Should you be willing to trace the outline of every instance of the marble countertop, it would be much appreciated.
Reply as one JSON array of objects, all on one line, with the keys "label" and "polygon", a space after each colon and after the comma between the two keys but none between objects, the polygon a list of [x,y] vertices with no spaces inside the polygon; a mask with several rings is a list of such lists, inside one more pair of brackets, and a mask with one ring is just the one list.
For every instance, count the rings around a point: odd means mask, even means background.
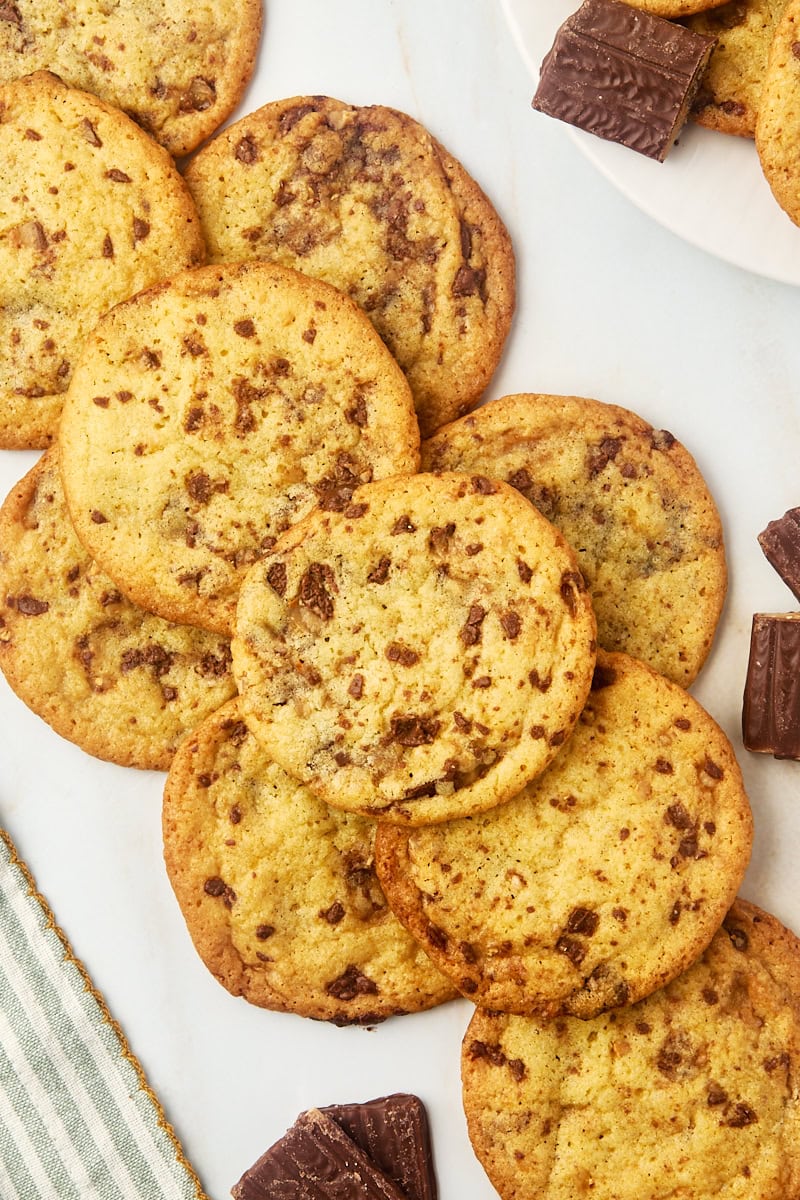
[{"label": "marble countertop", "polygon": [[[768,521],[800,503],[800,346],[797,289],[740,270],[677,238],[631,204],[585,158],[562,126],[530,110],[533,83],[495,0],[268,0],[258,73],[239,109],[239,116],[269,99],[318,92],[359,104],[383,103],[405,110],[426,125],[483,185],[509,228],[518,258],[518,309],[505,357],[486,395],[531,391],[584,395],[626,406],[685,442],[704,472],[723,516],[730,567],[730,590],[717,642],[694,692],[728,733],[739,755],[755,816],[757,843],[742,893],[800,931],[800,904],[792,870],[800,827],[800,764],[749,755],[740,744],[741,699],[753,611],[790,611],[796,603],[757,547],[756,536]],[[466,1001],[417,1017],[397,1019],[373,1030],[342,1029],[253,1009],[220,988],[195,956],[165,876],[160,848],[160,775],[134,772],[88,759],[24,709],[0,679],[0,817],[141,1061],[210,1197],[222,1200],[241,1173],[308,1106],[408,1090],[420,1093],[430,1109],[442,1200],[489,1200],[495,1194],[471,1152],[461,1110],[457,1054],[470,1009]],[[33,454],[0,452],[0,484],[3,496],[35,459]]]}]

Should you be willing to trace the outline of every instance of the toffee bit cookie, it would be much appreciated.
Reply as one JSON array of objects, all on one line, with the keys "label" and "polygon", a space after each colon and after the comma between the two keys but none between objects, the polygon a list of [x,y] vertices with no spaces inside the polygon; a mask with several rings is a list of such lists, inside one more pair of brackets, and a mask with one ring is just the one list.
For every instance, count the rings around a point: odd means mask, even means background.
[{"label": "toffee bit cookie", "polygon": [[167,779],[163,811],[164,851],[168,873],[195,947],[208,968],[229,991],[259,1005],[343,1024],[378,1021],[395,1014],[423,1010],[453,997],[457,992],[391,914],[375,875],[373,861],[374,824],[354,815],[335,812],[281,770],[248,730],[237,699],[225,705],[182,744]]},{"label": "toffee bit cookie", "polygon": [[226,633],[230,627],[241,577],[280,533],[319,502],[325,509],[345,509],[357,484],[417,469],[419,434],[407,382],[366,318],[348,298],[322,282],[271,264],[241,264],[189,271],[120,305],[103,319],[88,341],[71,385],[61,427],[62,465],[68,502],[78,535],[96,559],[134,601],[168,618]]},{"label": "toffee bit cookie", "polygon": [[477,1010],[464,1037],[462,1056],[464,1102],[472,1145],[502,1200],[566,1200],[590,1195],[597,1200],[736,1200],[795,1200],[800,1194],[798,1072],[800,1064],[800,942],[773,917],[739,899],[702,958],[667,987],[634,1006],[585,1022],[569,1018],[546,1022]]},{"label": "toffee bit cookie", "polygon": [[763,84],[756,128],[756,145],[762,169],[776,200],[795,224],[800,224],[800,134],[798,130],[798,113],[800,109],[800,0],[789,0],[775,28]]},{"label": "toffee bit cookie", "polygon": [[696,677],[709,651],[724,601],[727,577],[721,525],[718,512],[692,457],[670,433],[655,430],[638,416],[624,409],[585,398],[522,394],[496,400],[446,428],[422,446],[423,470],[481,471],[512,483],[558,527],[576,552],[597,616],[599,642],[605,649],[624,651],[686,687]]},{"label": "toffee bit cookie", "polygon": [[167,6],[152,0],[3,0],[0,10],[0,80],[7,81],[47,67],[71,86],[86,90],[127,113],[176,157],[188,153],[220,126],[238,102],[253,71],[261,27],[261,0],[207,0],[201,5],[175,0]]},{"label": "toffee bit cookie", "polygon": [[417,122],[401,112],[379,106],[356,107],[315,95],[271,103],[225,130],[193,159],[186,170],[214,262],[266,257],[323,279],[351,295],[364,310],[408,376],[425,435],[475,406],[498,363],[514,307],[514,258],[508,234],[487,197],[456,160]]},{"label": "toffee bit cookie", "polygon": [[376,845],[377,873],[394,912],[465,995],[481,1006],[513,1013],[588,1017],[646,996],[685,968],[708,944],[736,894],[748,862],[752,838],[752,818],[733,750],[720,728],[687,693],[633,658],[599,652],[591,694],[574,734],[549,768],[512,800],[480,816],[411,831],[380,824]]},{"label": "toffee bit cookie", "polygon": [[60,734],[94,755],[126,766],[166,770],[183,736],[236,692],[230,668],[230,647],[226,639],[193,628],[170,624],[130,604],[79,544],[68,518],[55,449],[48,451],[8,497],[0,511],[0,668],[21,699]]},{"label": "toffee bit cookie", "polygon": [[[57,429],[63,398],[83,341],[102,313],[142,288],[204,259],[204,245],[193,203],[169,156],[120,112],[89,95],[70,89],[46,71],[0,87],[0,208],[4,216],[0,239],[0,446],[11,448],[48,446]],[[0,33],[9,27],[0,9]]]},{"label": "toffee bit cookie", "polygon": [[770,47],[776,24],[786,4],[786,0],[729,0],[721,6],[691,17],[684,23],[696,32],[717,37],[717,43],[693,106],[692,117],[698,124],[729,134],[748,137],[754,137],[759,100]]},{"label": "toffee bit cookie", "polygon": [[246,719],[277,761],[331,805],[397,823],[426,824],[487,809],[513,795],[545,767],[571,733],[589,690],[595,654],[595,622],[580,572],[560,534],[512,488],[484,477],[451,474],[388,480],[360,488],[342,513],[315,512],[283,537],[272,553],[247,576],[240,596],[233,649],[235,675],[244,699]]}]

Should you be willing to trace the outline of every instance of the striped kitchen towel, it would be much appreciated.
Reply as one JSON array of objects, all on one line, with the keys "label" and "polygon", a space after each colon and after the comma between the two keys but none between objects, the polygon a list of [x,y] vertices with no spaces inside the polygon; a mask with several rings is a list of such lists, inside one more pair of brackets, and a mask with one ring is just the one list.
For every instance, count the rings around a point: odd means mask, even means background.
[{"label": "striped kitchen towel", "polygon": [[76,958],[7,835],[0,829],[0,1199],[11,1200],[204,1200],[204,1193],[138,1063],[80,962]]}]

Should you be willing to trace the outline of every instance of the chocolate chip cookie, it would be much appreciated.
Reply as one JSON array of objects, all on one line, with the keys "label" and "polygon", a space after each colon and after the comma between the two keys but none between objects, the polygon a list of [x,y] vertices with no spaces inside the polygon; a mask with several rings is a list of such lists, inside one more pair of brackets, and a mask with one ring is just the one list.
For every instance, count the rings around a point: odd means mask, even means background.
[{"label": "chocolate chip cookie", "polygon": [[630,410],[579,397],[520,394],[497,399],[441,431],[423,445],[423,469],[478,471],[509,481],[558,527],[575,551],[590,592],[598,623],[598,642],[606,649],[628,652],[685,687],[694,680],[708,654],[723,605],[727,581],[722,529],[717,509],[694,459],[670,432],[655,429]]},{"label": "chocolate chip cookie", "polygon": [[702,958],[669,985],[638,1004],[585,1022],[566,1017],[547,1022],[477,1010],[466,1033],[462,1055],[464,1101],[472,1145],[502,1200],[554,1200],[590,1195],[598,1200],[669,1200],[682,1195],[697,1200],[731,1200],[735,1197],[786,1200],[800,1196],[800,1167],[796,1150],[800,1131],[800,1107],[796,1083],[800,1053],[800,942],[772,916],[739,899]]},{"label": "chocolate chip cookie", "polygon": [[245,579],[237,612],[233,666],[248,723],[282,767],[333,806],[394,822],[417,825],[482,811],[511,797],[544,768],[568,738],[588,694],[595,657],[595,622],[583,579],[561,535],[512,487],[484,476],[449,474],[389,479],[357,489],[341,513],[317,510],[287,534]]},{"label": "chocolate chip cookie", "polygon": [[394,912],[463,993],[480,1006],[520,1014],[592,1016],[650,994],[694,960],[707,946],[737,893],[749,859],[753,824],[739,769],[729,740],[708,714],[683,690],[629,656],[599,652],[592,690],[575,732],[550,767],[511,801],[471,819],[411,830],[380,824],[376,845],[377,873]]},{"label": "chocolate chip cookie", "polygon": [[795,224],[800,224],[800,136],[796,120],[800,96],[800,0],[789,0],[775,28],[763,83],[756,127],[756,145],[762,169],[776,200]]},{"label": "chocolate chip cookie", "polygon": [[475,406],[496,368],[510,324],[514,303],[514,262],[510,239],[492,204],[462,166],[417,122],[405,114],[382,106],[356,107],[321,95],[272,102],[232,125],[201,150],[188,166],[185,177],[197,204],[213,262],[265,258],[322,278],[349,294],[364,309],[409,378],[424,435]]},{"label": "chocolate chip cookie", "polygon": [[46,67],[71,86],[86,90],[127,113],[174,156],[186,154],[219,127],[236,106],[253,71],[261,28],[261,0],[241,0],[233,5],[224,0],[207,0],[201,5],[175,0],[168,5],[150,0],[4,0],[0,10],[0,81],[9,81]]},{"label": "chocolate chip cookie", "polygon": [[770,48],[776,25],[787,0],[730,0],[720,6],[692,16],[685,23],[696,32],[717,37],[717,42],[693,105],[692,117],[699,124],[725,133],[754,138],[759,101]]},{"label": "chocolate chip cookie", "polygon": [[[204,261],[205,249],[193,203],[171,159],[124,114],[88,94],[70,89],[48,72],[38,72],[28,78],[0,86],[0,209],[4,213],[0,242],[0,448],[34,448],[49,445],[57,429],[63,398],[84,340],[100,316],[119,301],[170,274]],[[0,34],[10,26],[0,9]]]},{"label": "chocolate chip cookie", "polygon": [[192,627],[172,625],[129,603],[81,546],[69,522],[54,446],[9,494],[0,512],[0,668],[20,698],[60,734],[94,755],[126,766],[166,770],[182,737],[235,693],[228,640]]},{"label": "chocolate chip cookie", "polygon": [[373,861],[374,824],[354,815],[334,811],[282,771],[248,730],[237,698],[224,706],[183,742],[167,778],[163,811],[164,851],[169,876],[197,951],[210,970],[229,991],[258,1005],[342,1024],[375,1022],[390,1016],[428,1008],[452,997],[456,991],[390,912],[375,875]]},{"label": "chocolate chip cookie", "polygon": [[363,482],[417,469],[419,432],[406,379],[368,321],[352,301],[328,285],[277,265],[253,263],[202,268],[185,272],[115,308],[90,336],[70,387],[61,427],[62,467],[68,504],[79,537],[125,595],[163,617],[225,633],[229,629],[242,576],[279,534],[318,503],[328,510],[346,508],[354,488]]}]

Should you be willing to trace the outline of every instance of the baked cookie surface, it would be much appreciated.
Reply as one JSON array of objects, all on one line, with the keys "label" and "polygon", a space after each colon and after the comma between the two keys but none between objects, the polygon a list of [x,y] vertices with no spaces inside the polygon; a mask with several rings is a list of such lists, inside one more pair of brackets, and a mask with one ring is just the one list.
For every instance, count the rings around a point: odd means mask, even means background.
[{"label": "baked cookie surface", "polygon": [[702,958],[668,986],[637,1005],[585,1022],[567,1018],[541,1023],[529,1018],[476,1011],[463,1042],[462,1071],[465,1107],[472,1145],[502,1200],[568,1200],[587,1194],[599,1200],[668,1200],[681,1195],[697,1200],[796,1200],[800,1195],[798,1065],[800,1058],[800,943],[773,917],[739,899]]},{"label": "baked cookie surface", "polygon": [[719,514],[691,455],[668,431],[656,430],[629,410],[584,398],[520,393],[497,399],[440,431],[422,446],[423,471],[480,471],[513,484],[557,526],[575,551],[589,590],[598,622],[598,641],[606,650],[626,652],[686,687],[695,678],[708,654],[722,609],[728,579]]},{"label": "baked cookie surface", "polygon": [[764,78],[756,127],[756,145],[762,169],[776,200],[795,224],[800,224],[800,58],[796,49],[800,42],[800,0],[790,0],[775,27]]},{"label": "baked cookie surface", "polygon": [[327,97],[295,97],[266,105],[223,131],[189,163],[185,176],[199,210],[213,261],[266,258],[323,279],[349,294],[365,311],[409,378],[424,435],[475,406],[499,361],[514,307],[514,258],[508,234],[489,200],[464,169],[422,126],[405,114],[382,106],[355,107]]},{"label": "baked cookie surface", "polygon": [[150,0],[63,0],[5,0],[0,13],[0,81],[12,80],[41,69],[49,69],[71,86],[90,92],[125,112],[176,157],[188,153],[221,124],[237,104],[252,73],[261,32],[261,0],[242,0],[234,5],[224,0],[207,0],[201,5],[175,0],[168,5]]},{"label": "baked cookie surface", "polygon": [[379,877],[394,912],[465,995],[481,1007],[520,1014],[591,1016],[648,995],[691,963],[707,946],[735,897],[750,857],[752,819],[739,768],[727,737],[689,694],[628,656],[599,652],[592,691],[573,735],[547,770],[513,799],[480,816],[412,830],[379,824],[375,853]]},{"label": "baked cookie surface", "polygon": [[786,4],[786,0],[730,0],[718,7],[692,16],[684,23],[695,32],[716,37],[717,43],[692,108],[692,118],[700,125],[733,135],[754,137],[759,101],[771,43],[776,24]]},{"label": "baked cookie surface", "polygon": [[195,946],[209,969],[230,992],[258,1005],[343,1024],[373,1021],[430,1007],[453,997],[456,991],[392,915],[375,876],[373,862],[374,822],[329,808],[279,768],[244,725],[238,698],[223,706],[183,743],[167,779],[163,810],[164,850],[168,873]]},{"label": "baked cookie surface", "polygon": [[55,447],[48,451],[10,494],[0,510],[0,668],[19,697],[60,734],[93,755],[127,766],[166,771],[182,737],[235,693],[228,640],[198,629],[168,623],[129,603],[81,546],[69,522]]},{"label": "baked cookie surface", "polygon": [[191,270],[120,305],[101,322],[88,341],[70,387],[60,432],[65,490],[78,536],[131,599],[165,617],[225,633],[229,629],[242,576],[279,534],[316,504],[341,508],[358,483],[417,469],[419,434],[407,382],[366,318],[349,299],[325,284],[271,264],[244,264]]},{"label": "baked cookie surface", "polygon": [[[47,71],[0,86],[0,208],[5,214],[0,239],[0,446],[8,448],[45,447],[56,432],[64,395],[83,342],[101,314],[123,299],[172,273],[204,261],[205,249],[194,204],[169,155],[149,139],[127,116],[90,95],[70,89]],[[10,26],[0,20],[0,34]]]},{"label": "baked cookie surface", "polygon": [[589,691],[595,655],[594,616],[574,557],[556,530],[511,487],[484,477],[451,474],[390,479],[358,489],[343,513],[317,511],[285,535],[263,563],[256,564],[242,586],[232,647],[235,673],[248,723],[282,766],[333,806],[398,823],[421,824],[483,810],[512,796],[547,764],[569,735]]},{"label": "baked cookie surface", "polygon": [[623,0],[633,7],[638,8],[657,16],[668,19],[685,17],[695,13],[713,8],[724,1],[722,0],[634,0]]}]

